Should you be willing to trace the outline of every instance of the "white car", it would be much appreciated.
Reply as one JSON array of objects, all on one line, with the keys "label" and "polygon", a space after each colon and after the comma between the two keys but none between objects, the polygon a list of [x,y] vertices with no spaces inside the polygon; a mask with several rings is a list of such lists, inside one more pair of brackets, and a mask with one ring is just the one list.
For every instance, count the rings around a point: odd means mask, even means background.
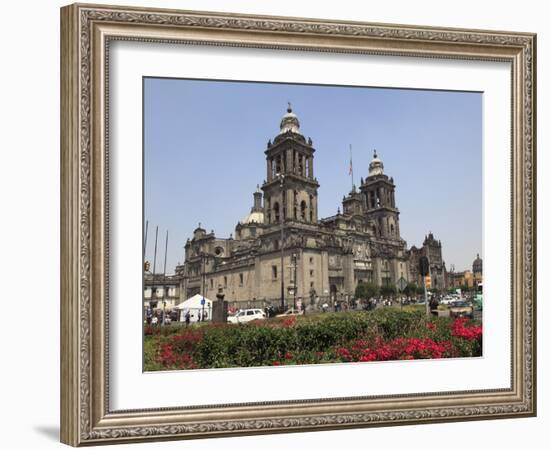
[{"label": "white car", "polygon": [[449,305],[457,300],[453,297],[447,296],[448,297],[444,297],[439,303],[442,305]]},{"label": "white car", "polygon": [[284,313],[276,315],[276,317],[285,317],[290,316],[303,315],[305,311],[291,308]]},{"label": "white car", "polygon": [[238,324],[239,323],[246,323],[255,320],[263,320],[267,318],[265,312],[260,309],[245,309],[240,311],[233,316],[228,316],[228,323]]}]

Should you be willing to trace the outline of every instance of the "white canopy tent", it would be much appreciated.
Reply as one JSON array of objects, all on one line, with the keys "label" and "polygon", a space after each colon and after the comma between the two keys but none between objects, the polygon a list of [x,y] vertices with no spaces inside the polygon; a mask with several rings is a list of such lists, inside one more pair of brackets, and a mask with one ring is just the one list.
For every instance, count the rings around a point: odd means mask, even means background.
[{"label": "white canopy tent", "polygon": [[[212,318],[212,301],[200,294],[195,294],[195,295],[184,301],[175,307],[182,311],[180,315],[180,321],[185,323],[185,317],[188,311],[190,315],[190,322],[196,322],[200,320],[204,310],[205,319],[203,320],[210,321]],[[204,298],[204,306],[202,302]]]}]

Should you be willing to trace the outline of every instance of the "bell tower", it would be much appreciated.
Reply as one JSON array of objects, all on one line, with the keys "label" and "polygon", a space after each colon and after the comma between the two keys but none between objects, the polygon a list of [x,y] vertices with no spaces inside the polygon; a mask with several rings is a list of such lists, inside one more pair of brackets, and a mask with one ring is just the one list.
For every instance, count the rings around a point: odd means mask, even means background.
[{"label": "bell tower", "polygon": [[399,220],[399,211],[396,207],[395,202],[395,187],[393,179],[384,174],[384,165],[374,149],[374,155],[372,160],[369,165],[369,175],[363,182],[360,188],[363,198],[363,204],[365,215],[374,228],[376,237],[390,239],[400,239]]},{"label": "bell tower", "polygon": [[269,226],[284,221],[292,221],[306,223],[317,223],[318,218],[317,201],[317,192],[319,185],[314,176],[313,164],[315,151],[311,137],[306,141],[305,137],[300,133],[300,123],[289,102],[286,114],[282,118],[278,135],[274,138],[273,142],[269,141],[265,150],[267,167],[267,176],[262,188],[264,195],[265,224]]}]

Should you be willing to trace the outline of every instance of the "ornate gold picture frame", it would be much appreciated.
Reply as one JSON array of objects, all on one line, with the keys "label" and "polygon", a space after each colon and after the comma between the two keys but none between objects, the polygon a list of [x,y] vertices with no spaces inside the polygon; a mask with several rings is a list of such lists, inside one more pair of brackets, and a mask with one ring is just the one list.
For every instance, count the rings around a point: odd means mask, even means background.
[{"label": "ornate gold picture frame", "polygon": [[[61,8],[61,441],[73,446],[270,433],[309,431],[361,427],[534,416],[536,412],[536,128],[535,106],[536,70],[536,35],[528,33],[439,28],[203,12],[182,11],[76,4]],[[275,401],[255,403],[114,410],[110,405],[109,370],[109,224],[109,101],[109,50],[114,41],[154,42],[161,44],[177,44],[368,55],[403,56],[425,59],[508,62],[511,67],[511,149],[502,149],[503,154],[511,156],[511,324],[510,387],[470,391],[426,392],[378,396]]]}]

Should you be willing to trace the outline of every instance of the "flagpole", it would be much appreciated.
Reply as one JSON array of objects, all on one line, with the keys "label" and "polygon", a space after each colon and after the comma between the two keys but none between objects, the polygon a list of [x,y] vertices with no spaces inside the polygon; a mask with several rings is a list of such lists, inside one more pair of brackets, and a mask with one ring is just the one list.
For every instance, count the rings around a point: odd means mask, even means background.
[{"label": "flagpole", "polygon": [[353,173],[352,156],[352,144],[349,145],[350,149],[350,170],[352,185],[352,192],[354,188],[354,178]]},{"label": "flagpole", "polygon": [[158,231],[158,226],[156,227],[155,236],[154,254],[153,269],[153,282],[154,284],[154,279],[156,272],[156,261],[157,249]]},{"label": "flagpole", "polygon": [[162,296],[163,306],[162,325],[165,325],[165,308],[166,304],[167,292],[168,287],[166,283],[166,270],[167,260],[168,238],[168,229],[166,232],[165,254],[164,262],[163,277],[163,294]]},{"label": "flagpole", "polygon": [[146,220],[145,231],[144,237],[143,254],[143,258],[145,262],[146,256],[147,236],[148,232],[148,220]]}]

